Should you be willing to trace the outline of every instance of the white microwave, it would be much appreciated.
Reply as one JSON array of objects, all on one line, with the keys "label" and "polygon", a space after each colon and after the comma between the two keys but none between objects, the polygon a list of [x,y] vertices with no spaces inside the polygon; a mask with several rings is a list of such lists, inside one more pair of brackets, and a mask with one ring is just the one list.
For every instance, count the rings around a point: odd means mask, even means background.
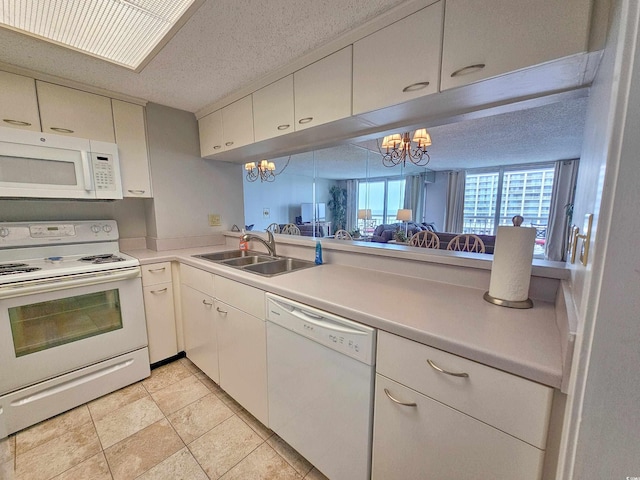
[{"label": "white microwave", "polygon": [[28,198],[110,200],[123,198],[117,144],[66,136],[0,127],[0,198]]}]

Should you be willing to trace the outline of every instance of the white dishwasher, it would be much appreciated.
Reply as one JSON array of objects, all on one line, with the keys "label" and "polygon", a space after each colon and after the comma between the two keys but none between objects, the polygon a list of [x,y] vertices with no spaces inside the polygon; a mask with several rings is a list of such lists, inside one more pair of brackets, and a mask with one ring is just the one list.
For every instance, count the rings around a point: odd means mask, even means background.
[{"label": "white dishwasher", "polygon": [[365,480],[370,478],[375,352],[376,331],[372,328],[272,294],[267,293],[267,351],[269,418],[270,428],[300,453],[331,480]]}]

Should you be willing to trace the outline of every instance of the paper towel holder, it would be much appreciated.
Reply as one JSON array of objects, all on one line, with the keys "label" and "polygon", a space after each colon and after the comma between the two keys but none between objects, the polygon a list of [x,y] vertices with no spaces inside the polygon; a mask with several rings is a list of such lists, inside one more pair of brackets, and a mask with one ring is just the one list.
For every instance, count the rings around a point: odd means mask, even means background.
[{"label": "paper towel holder", "polygon": [[[525,300],[517,301],[513,301],[501,299],[491,296],[488,291],[483,294],[483,299],[488,302],[499,306],[518,309],[528,309],[533,307],[533,302],[529,297]],[[513,225],[517,227],[521,226],[524,220],[523,216],[517,215],[512,218]]]}]

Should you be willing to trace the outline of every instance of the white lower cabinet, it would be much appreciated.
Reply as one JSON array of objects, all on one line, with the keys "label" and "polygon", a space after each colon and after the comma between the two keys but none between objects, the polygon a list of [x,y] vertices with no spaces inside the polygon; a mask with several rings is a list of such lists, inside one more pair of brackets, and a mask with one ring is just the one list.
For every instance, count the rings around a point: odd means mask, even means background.
[{"label": "white lower cabinet", "polygon": [[266,340],[265,321],[248,314],[223,302],[216,300],[216,308],[218,335],[218,345],[220,380],[220,385],[224,390],[262,423],[268,426],[267,387],[266,360]]},{"label": "white lower cabinet", "polygon": [[382,331],[378,334],[372,475],[373,479],[402,478],[407,480],[430,478],[441,480],[454,479],[539,480],[542,475],[553,392],[551,388],[431,347]]},{"label": "white lower cabinet", "polygon": [[404,480],[418,479],[513,480],[539,480],[542,470],[544,452],[495,428],[378,374],[376,380],[372,477],[377,480],[400,478]]},{"label": "white lower cabinet", "polygon": [[263,424],[268,426],[268,407],[265,308],[264,291],[215,275],[214,282],[217,299],[215,309],[217,316],[220,385],[224,390]]},{"label": "white lower cabinet", "polygon": [[145,310],[149,350],[150,363],[152,364],[176,355],[178,351],[174,310],[173,289],[171,274],[171,266],[170,261],[156,264],[144,265],[142,269],[143,295]]},{"label": "white lower cabinet", "polygon": [[217,335],[216,320],[214,314],[213,283],[213,274],[181,264],[181,297],[185,350],[186,356],[210,378],[219,384]]}]

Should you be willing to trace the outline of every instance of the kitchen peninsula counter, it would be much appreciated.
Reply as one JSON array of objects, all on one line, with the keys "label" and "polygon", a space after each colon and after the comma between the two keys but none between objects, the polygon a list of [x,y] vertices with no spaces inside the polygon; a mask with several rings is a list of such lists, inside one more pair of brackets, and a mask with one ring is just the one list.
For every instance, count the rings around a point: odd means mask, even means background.
[{"label": "kitchen peninsula counter", "polygon": [[562,341],[556,318],[556,308],[553,302],[534,300],[534,308],[523,310],[499,307],[483,300],[484,290],[338,264],[327,264],[270,277],[266,277],[193,257],[193,255],[231,249],[228,245],[212,246],[168,251],[136,250],[125,252],[139,259],[142,264],[176,261],[349,318],[362,323],[475,361],[555,388],[560,388],[563,380]]}]

